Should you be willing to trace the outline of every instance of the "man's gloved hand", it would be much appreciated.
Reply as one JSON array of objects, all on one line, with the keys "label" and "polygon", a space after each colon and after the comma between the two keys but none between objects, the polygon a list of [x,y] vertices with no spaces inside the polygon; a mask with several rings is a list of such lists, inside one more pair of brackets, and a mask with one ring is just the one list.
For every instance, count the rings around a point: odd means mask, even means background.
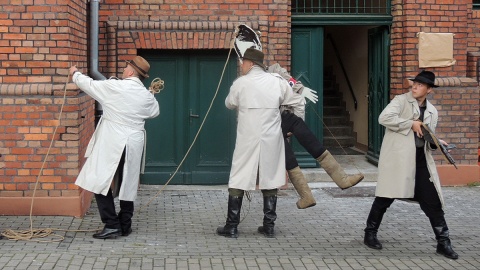
[{"label": "man's gloved hand", "polygon": [[304,86],[302,90],[301,91],[301,95],[305,98],[310,100],[311,102],[316,103],[318,100],[317,92],[314,90]]}]

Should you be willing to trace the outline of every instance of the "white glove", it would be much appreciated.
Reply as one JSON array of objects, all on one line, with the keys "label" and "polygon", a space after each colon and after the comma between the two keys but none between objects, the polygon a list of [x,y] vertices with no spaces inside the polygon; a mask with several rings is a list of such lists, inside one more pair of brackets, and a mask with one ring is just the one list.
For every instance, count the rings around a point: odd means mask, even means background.
[{"label": "white glove", "polygon": [[314,90],[304,86],[303,90],[302,88],[301,96],[302,96],[306,99],[310,100],[311,102],[316,103],[318,100],[317,92]]}]

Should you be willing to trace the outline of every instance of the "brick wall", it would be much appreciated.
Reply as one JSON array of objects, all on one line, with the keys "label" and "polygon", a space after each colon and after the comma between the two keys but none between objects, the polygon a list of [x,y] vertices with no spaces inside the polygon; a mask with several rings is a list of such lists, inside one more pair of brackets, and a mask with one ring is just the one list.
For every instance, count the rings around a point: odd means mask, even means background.
[{"label": "brick wall", "polygon": [[434,33],[455,33],[454,40],[453,53],[456,64],[449,67],[436,68],[430,69],[435,72],[438,77],[466,77],[467,73],[467,38],[470,31],[468,27],[468,14],[467,10],[469,7],[471,13],[471,1],[465,0],[456,1],[456,0],[437,1],[419,0],[392,0],[392,13],[394,16],[394,21],[392,27],[391,53],[392,67],[391,72],[392,82],[391,86],[392,94],[396,94],[404,92],[405,85],[404,80],[407,77],[413,77],[419,72],[418,61],[418,40],[417,33],[421,32]]},{"label": "brick wall", "polygon": [[[463,0],[430,1],[426,0],[392,0],[394,21],[392,26],[391,45],[391,96],[404,93],[410,88],[410,82],[405,78],[412,78],[419,72],[418,61],[418,32],[443,33],[454,33],[454,57],[456,64],[449,67],[427,68],[436,73],[438,83],[441,87],[434,90],[431,100],[436,106],[439,111],[439,125],[437,129],[438,136],[449,142],[457,145],[458,149],[452,153],[458,163],[469,165],[477,164],[478,160],[479,122],[479,91],[474,68],[476,64],[479,41],[478,36],[478,20],[474,20],[478,12],[472,12],[471,1]],[[440,164],[448,164],[438,153],[435,157]]]},{"label": "brick wall", "polygon": [[[54,140],[37,186],[36,197],[47,197],[78,196],[80,190],[73,184],[83,160],[81,157],[94,127],[93,122],[93,101],[71,85],[66,85],[68,69],[72,64],[86,65],[86,1],[63,1],[57,0],[42,1],[25,0],[11,2],[0,7],[0,102],[0,152],[3,156],[0,160],[0,197],[31,197],[44,160],[47,154],[55,128],[59,125]],[[59,123],[59,113],[64,102],[62,118]]]},{"label": "brick wall", "polygon": [[110,75],[119,75],[119,68],[125,67],[124,60],[129,59],[136,54],[138,49],[229,49],[236,24],[247,23],[253,28],[262,32],[261,40],[266,54],[266,62],[277,62],[288,67],[290,63],[290,13],[289,9],[290,1],[284,0],[279,1],[265,0],[232,1],[194,0],[181,2],[170,0],[165,1],[160,5],[158,1],[150,0],[127,1],[111,0],[106,0],[100,7],[101,45],[100,61],[101,71]]}]

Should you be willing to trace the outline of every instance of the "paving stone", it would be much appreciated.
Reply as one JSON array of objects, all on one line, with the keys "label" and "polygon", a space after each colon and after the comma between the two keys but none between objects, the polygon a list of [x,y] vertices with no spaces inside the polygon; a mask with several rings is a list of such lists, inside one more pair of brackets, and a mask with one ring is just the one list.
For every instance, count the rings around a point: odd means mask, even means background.
[{"label": "paving stone", "polygon": [[[398,200],[394,202],[385,215],[378,236],[384,247],[381,251],[370,249],[363,244],[363,231],[373,198],[361,194],[372,194],[374,188],[367,186],[354,187],[348,194],[332,186],[316,188],[312,191],[318,204],[314,207],[303,210],[296,209],[297,194],[291,189],[283,190],[277,205],[276,237],[267,239],[257,232],[257,227],[263,223],[263,199],[260,191],[251,192],[251,201],[244,200],[238,240],[215,235],[216,226],[224,225],[226,217],[228,194],[225,186],[199,187],[170,187],[147,206],[149,199],[162,187],[142,185],[136,205],[132,235],[105,240],[92,239],[93,231],[103,228],[94,202],[84,218],[41,216],[32,217],[34,228],[60,228],[72,231],[54,231],[65,238],[62,242],[45,242],[0,240],[0,269],[190,269],[356,269],[480,269],[480,232],[478,215],[480,208],[480,187],[443,187],[446,204],[445,212],[454,249],[461,256],[457,261],[435,254],[436,242],[427,218],[417,204]],[[0,229],[27,230],[30,225],[30,217],[0,216]]]}]

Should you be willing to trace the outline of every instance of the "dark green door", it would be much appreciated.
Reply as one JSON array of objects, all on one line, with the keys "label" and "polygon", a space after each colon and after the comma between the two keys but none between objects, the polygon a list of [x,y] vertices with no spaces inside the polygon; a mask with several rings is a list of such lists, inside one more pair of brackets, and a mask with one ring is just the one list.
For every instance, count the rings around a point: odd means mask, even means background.
[{"label": "dark green door", "polygon": [[[324,40],[323,35],[324,31],[323,27],[313,27],[297,26],[292,28],[292,76],[301,82],[306,86],[317,91],[318,98],[318,102],[315,104],[309,101],[306,105],[306,112],[305,121],[309,127],[320,141],[323,141],[323,52],[323,46]],[[301,167],[318,167],[317,163],[299,143],[293,140],[293,146],[298,162]]]},{"label": "dark green door", "polygon": [[368,47],[368,99],[369,103],[368,114],[368,143],[367,160],[374,164],[378,164],[379,155],[384,133],[384,127],[378,123],[378,117],[389,101],[389,40],[388,27],[377,27],[369,30]]},{"label": "dark green door", "polygon": [[[150,78],[144,82],[150,86],[150,81],[156,77],[161,77],[165,82],[165,89],[156,96],[160,104],[160,116],[154,119],[147,120],[146,126],[147,134],[147,145],[145,173],[141,178],[141,183],[148,184],[164,184],[176,170],[193,142],[213,98],[218,85],[227,56],[228,51],[177,50],[179,51],[157,51],[153,54],[146,51],[141,54],[151,63]],[[231,160],[235,142],[236,113],[225,108],[224,101],[231,84],[236,77],[236,59],[232,57],[228,64],[217,96],[206,120],[189,154],[170,184],[227,184],[231,165]]]}]

